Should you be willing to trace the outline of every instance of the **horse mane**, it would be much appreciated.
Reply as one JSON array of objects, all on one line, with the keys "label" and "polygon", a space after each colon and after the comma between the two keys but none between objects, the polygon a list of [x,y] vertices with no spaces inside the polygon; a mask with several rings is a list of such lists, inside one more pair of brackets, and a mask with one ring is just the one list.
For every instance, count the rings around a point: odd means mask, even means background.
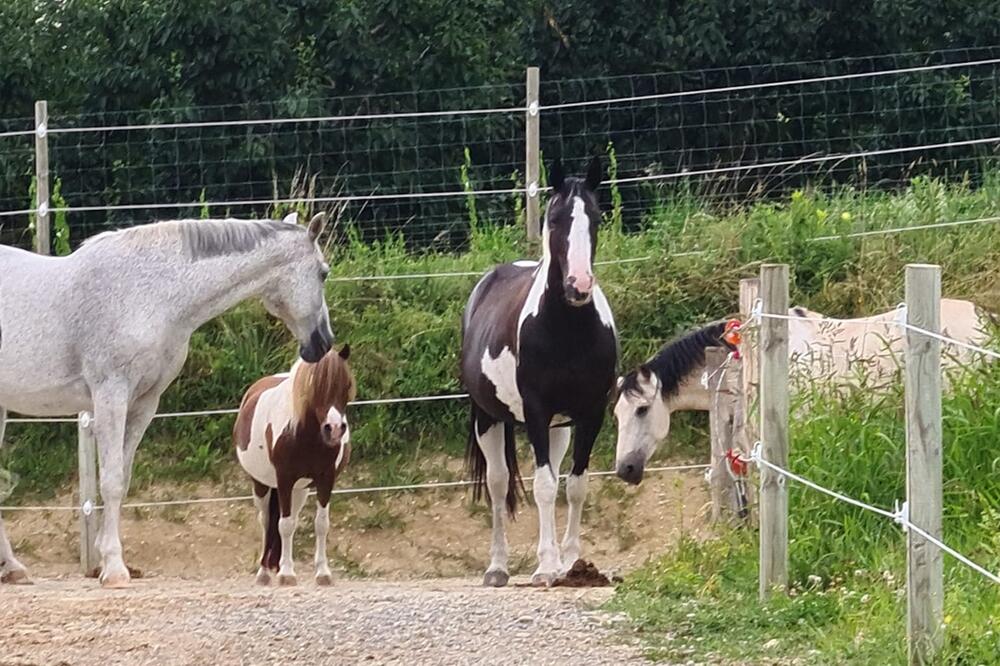
[{"label": "horse mane", "polygon": [[356,398],[356,387],[348,362],[332,349],[316,363],[299,362],[295,366],[292,377],[293,409],[293,423],[300,423],[311,409],[328,407],[332,405],[343,411],[349,402]]},{"label": "horse mane", "polygon": [[179,240],[184,254],[193,261],[221,256],[246,253],[254,250],[264,242],[276,236],[280,232],[297,230],[305,232],[305,227],[283,221],[263,220],[241,220],[230,218],[226,219],[193,220],[189,219],[167,221],[142,225],[101,233],[86,240],[82,246],[86,247],[109,241],[140,244],[146,246],[160,240]]},{"label": "horse mane", "polygon": [[722,338],[726,326],[726,321],[718,321],[677,338],[665,344],[655,356],[637,369],[627,374],[623,381],[620,392],[635,395],[639,394],[639,373],[643,372],[647,377],[651,372],[657,376],[661,384],[661,393],[664,398],[677,394],[681,384],[696,368],[705,363],[705,349],[711,346],[728,345]]}]

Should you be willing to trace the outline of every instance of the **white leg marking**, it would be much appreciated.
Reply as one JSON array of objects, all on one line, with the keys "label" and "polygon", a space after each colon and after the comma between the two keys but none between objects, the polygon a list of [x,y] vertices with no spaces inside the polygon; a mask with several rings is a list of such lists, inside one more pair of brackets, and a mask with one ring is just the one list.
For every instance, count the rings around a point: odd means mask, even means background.
[{"label": "white leg marking", "polygon": [[484,375],[495,387],[497,397],[510,411],[517,421],[524,421],[524,415],[522,398],[517,387],[516,375],[517,367],[517,361],[509,347],[504,347],[496,358],[491,358],[488,349],[484,349],[481,361],[481,368]]},{"label": "white leg marking", "polygon": [[[266,538],[268,526],[269,514],[269,493],[278,491],[271,489],[268,494],[261,498],[253,495],[254,504],[257,511],[259,525],[261,529],[262,538],[261,557],[262,562],[266,551]],[[266,586],[270,584],[270,573],[266,567],[261,563],[256,576],[256,581],[258,585]]]},{"label": "white leg marking", "polygon": [[570,475],[567,480],[566,493],[568,505],[568,522],[562,546],[563,554],[563,563],[567,570],[581,557],[582,549],[580,538],[582,511],[587,494],[588,474],[586,470],[580,476]]},{"label": "white leg marking", "polygon": [[289,517],[280,517],[278,525],[282,548],[278,580],[280,585],[296,585],[296,576],[294,571],[293,550],[293,541],[297,523],[297,518],[305,501],[307,494],[307,490],[297,488],[292,491],[291,510]]},{"label": "white leg marking", "polygon": [[562,572],[562,561],[556,538],[555,503],[558,490],[558,476],[562,461],[569,446],[571,435],[571,428],[549,428],[549,451],[550,467],[536,469],[533,491],[539,515],[538,567],[532,578],[532,583],[538,585],[550,585],[558,574]]},{"label": "white leg marking", "polygon": [[477,442],[486,459],[487,467],[486,480],[490,498],[492,513],[491,562],[484,577],[484,585],[500,587],[506,585],[509,579],[508,562],[508,544],[505,531],[507,514],[506,507],[506,498],[508,491],[509,473],[504,450],[504,424],[498,423],[491,426],[483,435],[478,435],[478,424],[476,424]]},{"label": "white leg marking", "polygon": [[317,585],[330,585],[332,581],[332,574],[328,562],[326,547],[329,528],[329,504],[321,506],[317,500],[315,523],[315,529],[316,547],[314,561],[316,571],[315,578]]}]

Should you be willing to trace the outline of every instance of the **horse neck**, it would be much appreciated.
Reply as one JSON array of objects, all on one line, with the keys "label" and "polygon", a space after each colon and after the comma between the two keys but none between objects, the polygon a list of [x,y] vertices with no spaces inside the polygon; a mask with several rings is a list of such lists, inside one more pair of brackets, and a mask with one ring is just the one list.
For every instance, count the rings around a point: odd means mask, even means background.
[{"label": "horse neck", "polygon": [[665,397],[664,401],[670,411],[708,411],[710,402],[710,391],[703,386],[701,381],[707,366],[703,363],[694,367],[679,384],[676,392]]},{"label": "horse neck", "polygon": [[[174,284],[181,293],[178,301],[186,303],[179,315],[192,331],[242,302],[261,295],[286,263],[280,248],[272,244],[263,244],[260,248],[243,254],[217,257],[193,262],[184,271],[187,279]],[[192,285],[196,290],[195,298],[190,298]]]}]

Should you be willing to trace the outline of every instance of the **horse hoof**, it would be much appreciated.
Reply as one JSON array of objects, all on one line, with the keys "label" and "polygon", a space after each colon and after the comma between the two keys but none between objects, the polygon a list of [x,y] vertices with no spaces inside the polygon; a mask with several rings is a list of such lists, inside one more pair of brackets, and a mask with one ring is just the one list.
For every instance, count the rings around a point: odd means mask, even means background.
[{"label": "horse hoof", "polygon": [[279,586],[293,586],[297,585],[297,579],[295,575],[278,575],[278,582]]},{"label": "horse hoof", "polygon": [[0,577],[0,583],[4,584],[19,585],[32,585],[33,583],[25,570],[18,569],[5,572]]},{"label": "horse hoof", "polygon": [[531,585],[534,587],[551,587],[558,576],[554,573],[550,573],[536,572],[531,579]]},{"label": "horse hoof", "polygon": [[317,585],[325,587],[330,586],[333,584],[332,576],[328,574],[320,574],[315,577],[315,581]]},{"label": "horse hoof", "polygon": [[483,581],[483,587],[493,587],[497,588],[506,586],[509,580],[509,575],[506,571],[498,570],[491,570],[486,572]]},{"label": "horse hoof", "polygon": [[102,587],[108,589],[119,589],[128,588],[130,585],[130,577],[127,571],[106,574],[102,573],[100,580]]},{"label": "horse hoof", "polygon": [[264,587],[270,586],[271,582],[271,578],[269,572],[262,570],[257,573],[255,581],[257,585]]}]

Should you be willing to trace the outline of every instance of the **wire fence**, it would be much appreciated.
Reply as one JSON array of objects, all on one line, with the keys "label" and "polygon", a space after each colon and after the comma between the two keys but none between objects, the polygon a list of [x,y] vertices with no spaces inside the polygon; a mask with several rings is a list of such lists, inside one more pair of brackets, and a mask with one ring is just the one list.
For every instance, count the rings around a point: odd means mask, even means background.
[{"label": "wire fence", "polygon": [[[766,459],[761,450],[761,443],[757,442],[753,447],[749,460],[757,464],[759,468],[767,468],[814,491],[819,492],[839,501],[892,520],[901,526],[904,531],[912,530],[961,563],[994,583],[1000,584],[1000,575],[990,571],[910,521],[906,502],[897,505],[893,511],[877,507],[826,487]],[[901,303],[897,306],[895,316],[890,318],[856,318],[846,319],[823,316],[802,317],[763,312],[762,301],[758,299],[754,304],[750,316],[750,321],[759,325],[762,319],[791,320],[820,328],[862,323],[875,325],[882,328],[889,327],[897,328],[901,334],[909,330],[934,339],[948,346],[957,347],[986,359],[1000,359],[1000,352],[989,348],[928,330],[909,323],[907,317],[907,304]],[[849,346],[854,343],[843,339],[842,344]]]},{"label": "wire fence", "polygon": [[[344,205],[344,220],[366,240],[399,231],[417,249],[456,249],[466,244],[471,223],[523,224],[526,88],[521,82],[477,87],[311,100],[66,116],[54,104],[47,129],[54,192],[50,207],[69,224],[74,242],[101,230],[170,217],[265,216],[305,200],[319,206]],[[976,184],[989,168],[1000,136],[1000,96],[996,76],[1000,47],[578,80],[541,81],[539,108],[543,159],[560,155],[573,163],[594,152],[607,154],[618,213],[629,227],[640,226],[673,199],[696,196],[705,205],[724,206],[783,195],[800,186],[893,188],[922,173]],[[33,122],[24,119],[0,124],[0,211],[3,243],[26,245],[32,208]],[[867,231],[865,214],[857,214],[855,232]]]},{"label": "wire fence", "polygon": [[[370,486],[333,489],[332,495],[354,495],[452,489],[471,487],[476,482],[469,480],[457,481],[435,481],[420,483],[383,486]],[[254,499],[253,495],[230,496],[165,500],[123,503],[121,509],[138,508],[156,508],[213,503],[232,503],[250,501]],[[79,505],[16,505],[0,506],[0,511],[19,512],[78,512],[88,515],[104,507],[90,502],[85,502]],[[645,472],[650,473],[683,472],[707,469],[711,466],[707,463],[649,467]],[[616,475],[614,470],[588,472],[589,477],[604,478]],[[522,480],[526,482],[532,481],[533,477],[529,476]],[[565,480],[568,476],[563,474],[558,478]],[[315,491],[310,491],[309,496],[315,495]]]},{"label": "wire fence", "polygon": [[837,501],[848,504],[891,520],[902,527],[903,531],[912,530],[920,535],[965,566],[981,575],[992,582],[1000,585],[1000,576],[983,567],[918,526],[913,524],[909,519],[907,503],[897,504],[896,508],[892,511],[878,507],[825,487],[809,479],[794,473],[765,459],[760,452],[760,443],[758,442],[753,449],[749,460],[761,467],[769,469],[810,489],[828,496]]}]

